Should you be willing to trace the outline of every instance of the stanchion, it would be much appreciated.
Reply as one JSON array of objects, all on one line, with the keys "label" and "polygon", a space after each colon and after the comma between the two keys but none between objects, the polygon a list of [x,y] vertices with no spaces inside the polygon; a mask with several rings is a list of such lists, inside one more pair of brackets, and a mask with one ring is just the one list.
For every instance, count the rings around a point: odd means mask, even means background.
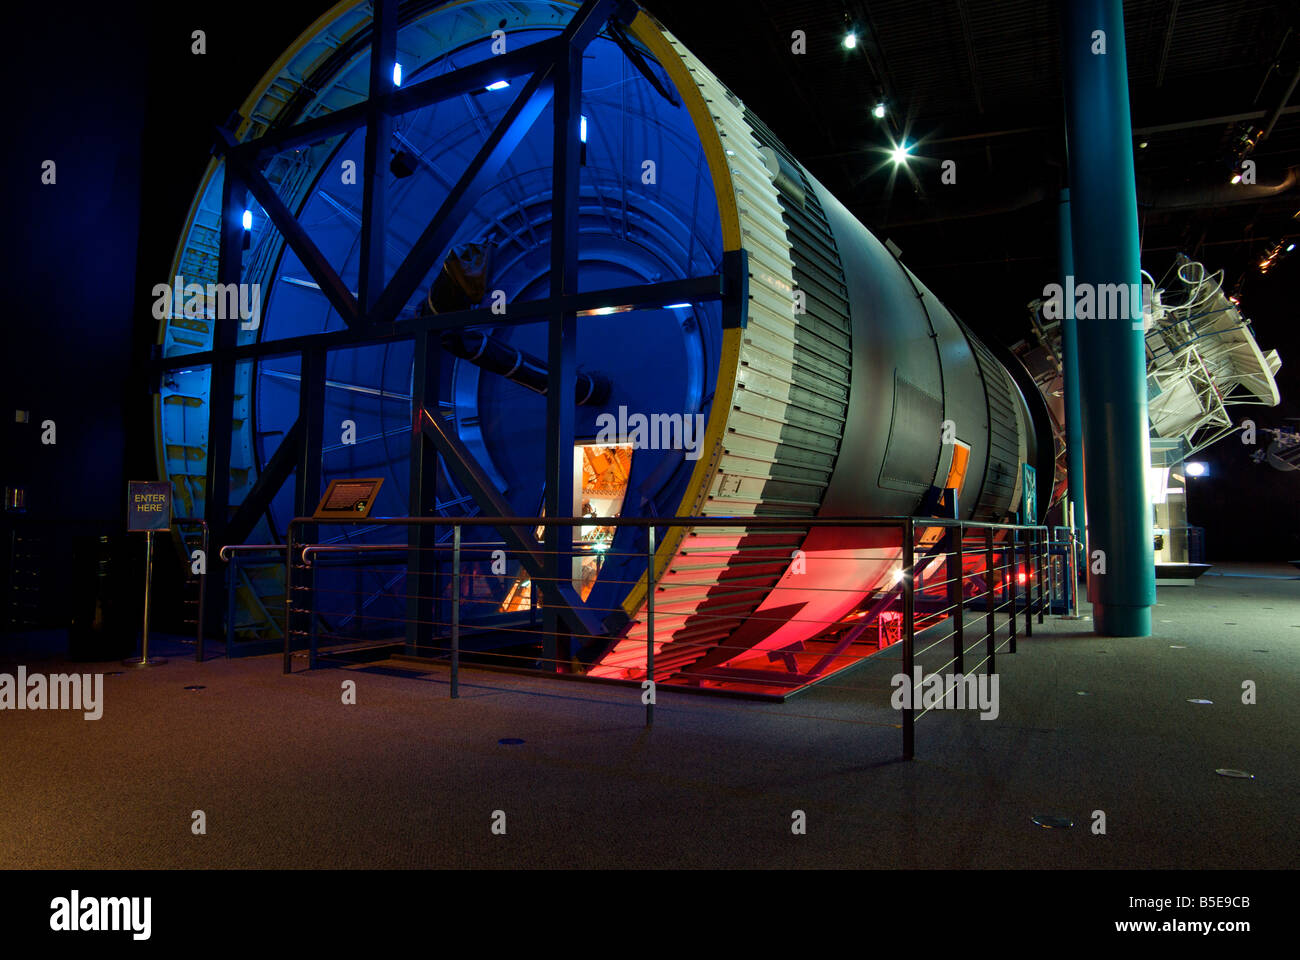
[{"label": "stanchion", "polygon": [[992,528],[988,526],[985,530],[986,569],[985,579],[987,592],[986,603],[986,655],[988,662],[987,672],[991,674],[994,670],[995,646],[995,609],[996,603],[995,596],[994,579],[996,575]]},{"label": "stanchion", "polygon": [[1063,572],[1069,577],[1070,606],[1068,611],[1061,619],[1072,620],[1080,619],[1078,601],[1079,580],[1077,562],[1080,543],[1074,523],[1074,512],[1071,504],[1067,503],[1067,509],[1069,516],[1069,526],[1068,530],[1069,544],[1067,570]]},{"label": "stanchion", "polygon": [[[238,559],[236,554],[231,553],[226,563],[227,582],[226,639],[226,650],[225,655],[228,660],[232,658],[235,638],[236,620],[236,606],[238,571]],[[225,554],[224,547],[221,554]]]},{"label": "stanchion", "polygon": [[655,585],[655,528],[651,524],[647,529],[647,633],[646,678],[650,685],[646,690],[649,694],[646,704],[646,728],[651,727],[653,723],[655,690],[654,679],[654,607]]},{"label": "stanchion", "polygon": [[1054,612],[1057,586],[1056,564],[1052,550],[1053,542],[1051,528],[1044,534],[1047,568],[1047,597],[1048,613]]},{"label": "stanchion", "polygon": [[1019,565],[1018,550],[1019,529],[1014,527],[1011,531],[1010,564],[1004,564],[1007,568],[1004,572],[1004,583],[1008,586],[1006,591],[1009,605],[1009,640],[1008,653],[1016,653],[1017,629],[1017,605]]},{"label": "stanchion", "polygon": [[903,522],[902,562],[903,566],[903,625],[904,629],[903,672],[907,684],[912,687],[910,694],[903,702],[903,758],[909,760],[914,759],[914,717],[913,702],[917,695],[913,682],[915,625],[914,620],[914,522],[909,518]]},{"label": "stanchion", "polygon": [[315,611],[318,583],[318,563],[314,562],[310,565],[309,597],[306,605],[309,652],[308,657],[309,669],[317,670],[318,658],[318,642],[316,632],[316,616]]},{"label": "stanchion", "polygon": [[1043,565],[1045,560],[1051,560],[1048,545],[1048,531],[1044,529],[1035,531],[1035,574],[1037,585],[1037,617],[1040,624],[1044,622],[1045,611],[1044,592],[1044,578]]},{"label": "stanchion", "polygon": [[959,674],[964,673],[964,590],[963,569],[964,535],[963,526],[960,521],[949,529],[950,547],[945,566],[945,576],[948,581],[948,602],[952,609],[953,627],[953,651],[954,671]]},{"label": "stanchion", "polygon": [[148,650],[149,638],[149,621],[151,590],[153,550],[153,531],[149,529],[146,533],[146,566],[141,656],[132,658],[128,658],[122,661],[124,665],[133,666],[151,666],[165,664],[168,660],[158,657],[150,658]]},{"label": "stanchion", "polygon": [[460,581],[461,565],[460,561],[462,528],[460,524],[454,523],[453,527],[452,566],[451,664],[450,671],[450,698],[458,698],[460,630]]},{"label": "stanchion", "polygon": [[285,586],[283,622],[283,654],[282,673],[290,674],[292,669],[291,636],[292,619],[291,615],[292,581],[292,573],[294,566],[294,530],[292,521],[288,527],[286,535],[285,568]]}]

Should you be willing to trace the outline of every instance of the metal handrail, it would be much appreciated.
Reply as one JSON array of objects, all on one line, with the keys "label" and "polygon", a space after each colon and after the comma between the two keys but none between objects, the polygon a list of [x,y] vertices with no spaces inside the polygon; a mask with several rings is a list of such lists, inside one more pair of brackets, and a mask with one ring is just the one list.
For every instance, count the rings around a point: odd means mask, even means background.
[{"label": "metal handrail", "polygon": [[333,553],[404,551],[409,551],[410,547],[406,544],[350,544],[348,545],[306,545],[302,548],[300,558],[305,566],[311,566],[312,557],[318,554]]},{"label": "metal handrail", "polygon": [[[902,575],[896,588],[905,612],[902,658],[908,676],[915,659],[917,565],[926,565],[946,554],[951,598],[955,598],[954,622],[961,626],[966,603],[961,558],[985,555],[986,611],[985,657],[971,669],[987,664],[994,671],[997,650],[1004,645],[1015,654],[1019,617],[1023,612],[1025,636],[1030,636],[1035,612],[1040,624],[1057,586],[1049,569],[1047,598],[1044,593],[1043,564],[1057,541],[1048,525],[1001,523],[934,517],[620,517],[598,518],[601,526],[647,529],[646,676],[650,694],[646,699],[646,725],[653,724],[655,533],[659,527],[774,529],[804,529],[817,527],[896,528],[901,532]],[[533,531],[539,526],[585,527],[593,522],[591,517],[367,517],[368,527],[448,526],[452,528],[451,696],[458,697],[460,618],[459,592],[454,585],[460,579],[461,527],[515,527]],[[354,525],[354,518],[297,517],[288,524],[285,545],[245,545],[232,550],[286,550],[283,672],[291,672],[293,571],[295,555],[316,577],[313,562],[320,555],[383,553],[411,551],[411,544],[295,544],[295,529],[306,524]],[[949,528],[944,549],[917,555],[917,528]],[[914,754],[915,709],[909,704],[902,709],[903,754],[909,760]],[[953,662],[964,667],[964,635],[953,630]],[[998,644],[995,612],[1006,611],[1008,636]],[[1023,609],[1016,599],[1022,557],[1025,568]],[[312,640],[311,666],[315,666],[314,602],[309,612],[313,625],[307,632]],[[967,532],[980,534],[980,546],[965,543]],[[999,531],[1011,532],[1009,539],[994,539]],[[994,597],[999,591],[1007,598],[999,604]]]},{"label": "metal handrail", "polygon": [[288,550],[288,544],[242,544],[240,545],[227,545],[222,547],[219,552],[220,559],[229,562],[234,553],[251,552],[280,552]]}]

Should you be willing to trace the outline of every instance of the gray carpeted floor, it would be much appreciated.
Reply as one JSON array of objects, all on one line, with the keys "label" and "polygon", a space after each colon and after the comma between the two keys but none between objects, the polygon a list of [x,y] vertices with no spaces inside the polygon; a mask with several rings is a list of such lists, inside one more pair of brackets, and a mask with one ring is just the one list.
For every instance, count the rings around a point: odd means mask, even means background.
[{"label": "gray carpeted floor", "polygon": [[[360,668],[281,674],[279,657],[169,665],[106,678],[103,719],[56,711],[0,711],[0,868],[485,867],[1139,867],[1274,868],[1299,866],[1300,584],[1292,567],[1218,567],[1194,587],[1161,588],[1150,639],[1103,639],[1086,632],[1088,623],[1048,618],[1014,655],[998,654],[1001,716],[985,722],[971,712],[933,711],[917,723],[916,761],[901,763],[897,715],[888,707],[892,652],[781,706],[661,693],[653,732],[646,732],[637,690],[465,670],[460,700],[449,701],[445,671],[414,679]],[[1063,814],[1077,821],[1072,829],[1047,831],[1029,821],[1034,814]],[[341,704],[344,680],[356,680],[358,704]],[[1247,769],[1254,780],[1220,778],[1219,767]],[[807,835],[790,831],[795,810],[806,813]],[[206,814],[206,836],[190,830],[195,809]],[[1245,680],[1256,683],[1258,703],[1241,703]],[[919,662],[936,667],[946,659],[943,644]],[[494,811],[505,812],[506,835],[491,833]],[[59,672],[59,663],[26,661],[30,671]],[[1094,811],[1104,811],[1106,834],[1093,833]]]}]

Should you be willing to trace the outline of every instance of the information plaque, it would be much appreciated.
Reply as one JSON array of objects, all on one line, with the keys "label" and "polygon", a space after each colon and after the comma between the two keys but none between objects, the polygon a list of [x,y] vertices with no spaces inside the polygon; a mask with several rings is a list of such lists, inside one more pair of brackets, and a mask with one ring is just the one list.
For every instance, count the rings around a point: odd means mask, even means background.
[{"label": "information plaque", "polygon": [[345,518],[367,518],[372,508],[378,491],[383,482],[383,478],[358,478],[356,479],[336,479],[331,481],[313,515],[313,519]]}]

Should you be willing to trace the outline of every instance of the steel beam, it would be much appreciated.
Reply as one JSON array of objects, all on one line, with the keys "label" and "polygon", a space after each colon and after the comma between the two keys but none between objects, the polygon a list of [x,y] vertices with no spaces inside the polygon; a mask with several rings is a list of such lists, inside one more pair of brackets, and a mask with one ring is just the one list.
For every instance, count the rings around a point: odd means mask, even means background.
[{"label": "steel beam", "polygon": [[434,445],[459,486],[473,497],[488,518],[472,518],[493,526],[503,538],[507,549],[518,556],[539,587],[547,608],[555,607],[561,610],[570,630],[592,636],[602,636],[605,632],[599,617],[586,610],[569,582],[546,582],[544,565],[530,527],[508,522],[499,526],[490,522],[495,518],[509,518],[510,508],[470,453],[455,434],[447,430],[439,417],[432,416],[426,408],[421,418],[421,428]]},{"label": "steel beam", "polygon": [[[550,297],[511,304],[508,314],[494,315],[488,307],[406,319],[399,326],[367,327],[250,343],[233,347],[225,354],[236,359],[290,355],[316,344],[334,350],[357,346],[413,339],[424,331],[439,331],[480,326],[504,327],[542,321],[558,311],[585,311],[611,306],[652,309],[679,302],[710,302],[724,299],[724,326],[744,326],[747,277],[744,250],[724,254],[724,275],[713,275],[571,294],[560,301]],[[217,351],[204,351],[162,358],[151,362],[150,369],[157,372],[191,368],[212,363],[217,356]]]},{"label": "steel beam", "polygon": [[501,168],[553,96],[555,64],[547,64],[531,77],[412,247],[369,313],[370,323],[390,323],[411,298],[432,268],[443,260],[462,221],[492,183]]},{"label": "steel beam", "polygon": [[[212,550],[218,551],[229,542],[227,536],[233,418],[234,382],[236,361],[231,352],[237,341],[238,329],[236,319],[214,320],[212,334],[213,347],[208,396],[208,441],[204,495],[204,516],[210,533]],[[218,281],[223,284],[239,284],[242,279],[243,213],[246,197],[244,184],[227,164],[223,179],[219,247]],[[222,603],[208,602],[204,606],[218,625]],[[216,588],[221,578],[205,578],[205,590]],[[207,601],[215,601],[216,597],[208,596]]]},{"label": "steel beam", "polygon": [[246,185],[290,247],[299,258],[330,303],[350,328],[362,322],[357,301],[294,215],[283,202],[275,190],[259,171],[230,149],[234,144],[233,135],[227,130],[218,130],[218,146],[225,152],[227,173],[233,168]]},{"label": "steel beam", "polygon": [[[560,37],[520,47],[501,55],[459,68],[450,73],[398,89],[389,99],[390,112],[394,117],[432,104],[479,91],[492,82],[534,73],[547,63],[553,62],[564,44]],[[365,101],[283,128],[267,132],[262,136],[234,146],[232,151],[243,160],[254,165],[265,155],[319,142],[359,128],[366,123],[369,106]]]},{"label": "steel beam", "polygon": [[[571,47],[566,61],[558,67],[555,83],[550,294],[558,302],[577,291],[579,252],[578,228],[580,123],[582,87],[582,50]],[[550,316],[548,332],[545,456],[545,516],[555,518],[573,517],[575,423],[573,397],[575,392],[577,323],[576,312],[559,309]],[[551,524],[545,528],[546,578],[555,583],[568,583],[572,577],[572,527]],[[547,605],[544,609],[543,661],[557,672],[564,672],[572,654],[569,638],[559,636],[560,616]]]},{"label": "steel beam", "polygon": [[239,506],[227,525],[227,542],[236,544],[241,543],[249,536],[259,520],[266,512],[272,500],[293,471],[300,456],[303,432],[301,418],[285,434],[272,457],[261,471],[252,489]]},{"label": "steel beam", "polygon": [[[438,337],[429,331],[423,331],[416,336],[414,358],[408,516],[427,516],[436,509],[438,457],[437,449],[423,427],[425,417],[437,418],[440,392],[441,351]],[[421,525],[409,532],[407,621],[406,634],[408,647],[415,656],[431,646],[436,607],[437,581],[437,528]]]},{"label": "steel beam", "polygon": [[[298,448],[297,477],[295,488],[295,511],[298,516],[310,515],[314,511],[322,492],[322,456],[326,378],[326,351],[319,346],[304,351],[302,355],[298,423],[303,434]],[[314,537],[314,530],[308,527],[303,536]]]},{"label": "steel beam", "polygon": [[361,224],[358,296],[360,311],[367,314],[385,284],[384,257],[387,234],[387,190],[389,175],[389,155],[392,139],[391,95],[394,89],[393,73],[396,60],[397,0],[373,0],[374,8],[363,164],[363,198]]}]

